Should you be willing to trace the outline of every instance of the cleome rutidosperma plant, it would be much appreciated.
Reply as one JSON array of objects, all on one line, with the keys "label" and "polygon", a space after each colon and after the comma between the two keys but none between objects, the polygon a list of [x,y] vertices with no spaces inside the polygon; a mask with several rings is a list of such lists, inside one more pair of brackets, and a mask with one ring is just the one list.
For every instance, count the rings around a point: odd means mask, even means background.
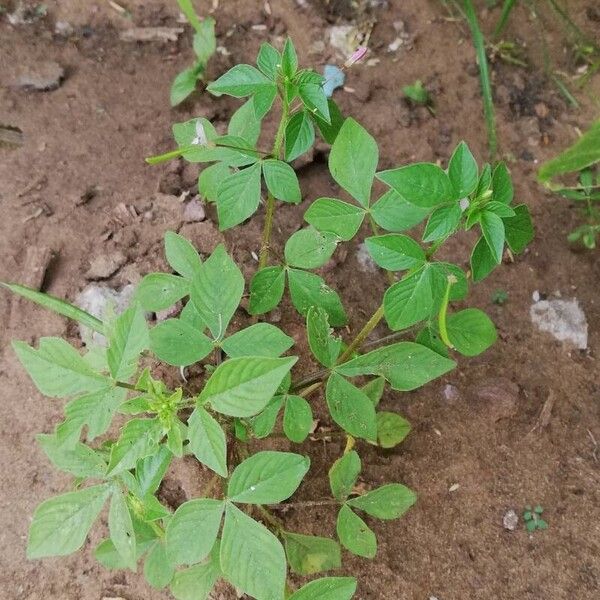
[{"label": "cleome rutidosperma plant", "polygon": [[[336,104],[322,93],[323,78],[313,70],[299,69],[293,43],[288,39],[282,52],[263,43],[255,66],[237,65],[208,87],[212,93],[251,98],[232,116],[227,135],[218,136],[211,124],[201,118],[173,126],[178,149],[149,162],[180,156],[191,162],[212,163],[200,173],[199,190],[216,205],[221,229],[237,226],[257,212],[264,190],[266,208],[258,268],[249,284],[249,312],[256,317],[254,324],[232,334],[227,328],[244,294],[246,281],[222,244],[204,262],[191,244],[173,231],[165,234],[165,253],[173,272],[147,274],[139,284],[131,307],[115,318],[102,321],[59,299],[10,283],[5,287],[103,334],[107,346],[89,343],[83,354],[60,338],[42,338],[37,349],[15,341],[15,351],[43,395],[66,398],[65,419],[52,434],[37,437],[53,465],[74,476],[73,490],[39,504],[30,527],[27,552],[30,559],[69,554],[80,549],[104,506],[108,504],[108,537],[95,548],[94,555],[106,568],[137,570],[140,562],[149,585],[169,588],[177,600],[206,599],[219,578],[257,600],[345,600],[352,597],[358,584],[352,576],[323,576],[298,586],[287,573],[306,576],[341,568],[341,548],[368,559],[376,557],[378,520],[397,519],[415,503],[416,493],[396,481],[366,492],[355,485],[363,467],[360,456],[367,443],[391,449],[406,436],[411,426],[400,414],[377,410],[385,386],[400,391],[414,390],[454,369],[456,353],[472,357],[486,350],[496,339],[496,330],[487,315],[474,307],[456,311],[452,303],[466,299],[469,282],[483,279],[501,262],[506,243],[514,254],[523,250],[534,234],[526,206],[512,206],[513,187],[505,164],[479,168],[465,143],[458,144],[446,171],[434,163],[413,164],[377,173],[378,151],[376,142],[356,120],[342,117]],[[337,512],[336,532],[325,538],[290,531],[269,506],[287,502],[310,473],[310,458],[297,453],[266,450],[249,453],[277,429],[281,412],[283,435],[300,444],[312,432],[313,404],[325,401],[332,421],[346,439],[345,448],[329,470],[330,497],[293,503],[298,511],[322,504]],[[338,294],[314,271],[328,261],[339,244],[354,239],[366,219],[373,233],[364,240],[373,260],[385,271],[389,284],[380,306],[359,331],[344,341],[332,328],[346,324],[346,312]],[[328,170],[350,199],[313,198],[305,213],[306,226],[286,240],[283,264],[273,264],[270,249],[272,221],[279,202],[301,202],[300,184],[289,162],[308,150],[315,140],[315,127],[331,147]],[[294,308],[305,318],[309,348],[323,370],[300,378],[293,371],[292,338],[259,317],[277,306],[287,287]],[[192,455],[210,472],[202,497],[189,500],[172,512],[156,496],[170,462]],[[436,253],[451,236],[468,228],[480,233],[472,251],[470,275],[454,264],[436,260]],[[181,368],[201,362],[204,373],[193,382],[199,394],[171,388],[151,375],[156,360]],[[261,121],[276,102],[281,119],[271,152],[256,149]],[[185,304],[179,316],[149,327],[145,314],[169,308],[181,300]],[[393,333],[365,348],[365,339],[384,318]],[[372,204],[371,189],[375,176],[390,188]],[[421,242],[401,232],[426,221]]]}]

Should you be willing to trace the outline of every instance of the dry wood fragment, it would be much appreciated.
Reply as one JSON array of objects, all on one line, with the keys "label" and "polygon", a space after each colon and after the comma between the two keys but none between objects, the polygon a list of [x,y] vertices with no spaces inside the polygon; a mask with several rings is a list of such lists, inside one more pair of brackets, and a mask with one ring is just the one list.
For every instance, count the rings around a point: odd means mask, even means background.
[{"label": "dry wood fragment", "polygon": [[544,403],[537,420],[535,426],[530,430],[530,434],[537,429],[541,431],[545,429],[549,424],[551,419],[552,413],[553,408],[555,403],[555,394],[553,390],[550,390],[548,397]]},{"label": "dry wood fragment", "polygon": [[177,41],[179,36],[185,30],[181,27],[142,27],[140,28],[132,28],[122,31],[119,36],[122,41],[129,42],[154,42],[158,41],[163,42],[167,41],[172,42]]}]

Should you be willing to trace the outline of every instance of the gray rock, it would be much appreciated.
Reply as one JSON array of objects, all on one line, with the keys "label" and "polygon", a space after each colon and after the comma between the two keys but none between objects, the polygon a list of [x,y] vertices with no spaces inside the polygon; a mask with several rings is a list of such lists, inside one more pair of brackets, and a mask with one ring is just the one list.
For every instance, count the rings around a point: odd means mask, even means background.
[{"label": "gray rock", "polygon": [[127,261],[127,257],[120,251],[116,251],[108,254],[101,254],[95,257],[91,260],[89,269],[86,273],[86,278],[89,280],[98,280],[107,279],[118,271]]},{"label": "gray rock", "polygon": [[25,90],[42,91],[50,91],[58,88],[62,83],[65,73],[63,67],[54,61],[40,61],[32,65],[24,67],[14,82],[14,86]]},{"label": "gray rock", "polygon": [[206,216],[204,205],[197,197],[185,204],[183,214],[184,222],[188,223],[201,222],[205,220]]},{"label": "gray rock", "polygon": [[576,299],[567,300],[557,299],[541,300],[531,305],[530,310],[530,316],[532,323],[536,325],[540,331],[548,332],[558,340],[570,343],[577,349],[586,349],[588,344],[588,324],[584,313]]},{"label": "gray rock", "polygon": [[[130,305],[135,289],[135,285],[129,284],[118,291],[106,285],[100,284],[90,284],[75,298],[75,305],[99,319],[103,320],[108,316],[121,314]],[[79,329],[80,336],[87,345],[92,340],[97,344],[106,345],[106,340],[104,336],[96,332],[93,332],[90,328],[80,324]]]},{"label": "gray rock", "polygon": [[503,527],[509,531],[513,531],[518,527],[519,518],[516,512],[512,508],[504,514],[503,519]]},{"label": "gray rock", "polygon": [[372,259],[370,254],[365,243],[361,243],[358,247],[356,254],[356,258],[360,269],[365,272],[377,272],[377,266]]}]

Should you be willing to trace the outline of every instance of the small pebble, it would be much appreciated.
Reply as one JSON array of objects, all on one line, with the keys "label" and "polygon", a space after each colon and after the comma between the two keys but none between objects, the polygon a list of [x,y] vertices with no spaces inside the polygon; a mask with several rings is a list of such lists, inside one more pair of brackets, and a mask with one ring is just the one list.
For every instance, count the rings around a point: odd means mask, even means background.
[{"label": "small pebble", "polygon": [[517,527],[519,518],[516,512],[512,508],[504,514],[503,519],[503,527],[510,531],[514,531]]}]

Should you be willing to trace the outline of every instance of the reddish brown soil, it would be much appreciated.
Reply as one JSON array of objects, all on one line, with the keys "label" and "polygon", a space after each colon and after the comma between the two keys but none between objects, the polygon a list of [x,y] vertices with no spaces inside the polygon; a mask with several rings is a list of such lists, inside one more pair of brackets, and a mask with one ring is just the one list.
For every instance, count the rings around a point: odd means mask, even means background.
[{"label": "reddish brown soil", "polygon": [[[417,490],[420,502],[401,520],[389,523],[371,522],[379,538],[378,558],[372,562],[345,556],[344,572],[360,577],[357,599],[456,600],[590,600],[600,598],[600,453],[593,440],[600,440],[600,383],[597,357],[600,347],[598,288],[600,269],[597,252],[576,253],[569,248],[564,235],[580,222],[577,212],[564,201],[545,194],[535,182],[536,166],[575,138],[575,127],[585,128],[597,111],[592,100],[600,91],[597,77],[580,97],[581,110],[571,111],[537,68],[522,69],[498,63],[494,69],[501,151],[510,161],[518,199],[531,207],[538,235],[528,251],[475,288],[469,303],[487,310],[498,325],[500,341],[480,358],[460,361],[459,369],[415,393],[386,395],[382,406],[400,411],[413,423],[413,432],[399,448],[388,452],[360,446],[365,468],[362,479],[367,488],[395,479]],[[50,247],[58,255],[46,273],[44,290],[72,299],[84,286],[89,260],[99,254],[122,250],[129,262],[109,282],[117,286],[164,265],[160,244],[165,229],[181,227],[181,206],[156,194],[157,190],[176,193],[194,186],[194,169],[175,174],[169,166],[149,168],[142,158],[171,147],[170,123],[202,114],[223,124],[237,103],[200,94],[177,110],[169,109],[167,91],[172,78],[190,59],[189,31],[177,44],[129,44],[119,41],[118,32],[132,23],[104,2],[47,1],[49,17],[34,25],[14,26],[0,21],[0,123],[21,127],[26,142],[19,150],[0,149],[0,279],[22,280],[25,251],[32,245]],[[442,4],[420,0],[395,0],[371,13],[376,20],[370,44],[378,66],[357,66],[348,75],[349,90],[335,93],[344,111],[360,120],[379,139],[382,168],[414,160],[446,160],[456,142],[465,138],[480,159],[486,156],[486,139],[472,46],[462,25],[447,19]],[[66,490],[70,480],[54,470],[33,440],[36,432],[50,432],[61,416],[61,402],[40,397],[7,346],[11,337],[33,341],[41,335],[67,335],[75,342],[75,330],[59,318],[1,293],[0,297],[2,418],[0,426],[0,595],[8,600],[98,600],[106,596],[133,600],[166,598],[168,594],[150,590],[138,575],[105,571],[91,558],[92,543],[68,559],[25,561],[26,533],[34,507],[43,499]],[[309,58],[309,46],[323,38],[332,16],[316,1],[302,10],[294,0],[271,1],[273,16],[265,20],[262,1],[222,1],[215,14],[220,41],[232,54],[213,61],[213,77],[235,62],[251,62],[261,41],[290,33],[305,61],[321,65],[333,58],[330,48]],[[530,325],[529,308],[533,291],[579,298],[590,324],[589,352],[572,351]],[[349,337],[381,301],[382,274],[361,272],[353,244],[338,251],[340,258],[324,275],[339,291],[351,315]],[[309,200],[338,193],[319,160],[299,171],[306,199],[300,207],[284,207],[277,213],[276,248],[299,223]],[[43,60],[55,60],[66,68],[66,81],[54,92],[26,93],[9,86],[21,69]],[[327,496],[327,467],[340,452],[339,443],[305,443],[301,450],[311,454],[313,479],[300,490],[299,499]],[[224,236],[248,278],[256,267],[250,253],[258,249],[262,215]],[[504,530],[501,517],[511,507],[519,512],[529,503],[543,504],[550,529],[528,536],[521,523],[514,533]],[[326,507],[307,511],[290,510],[283,516],[289,528],[307,533],[333,533],[335,512]],[[174,3],[127,1],[136,25],[174,25]],[[197,471],[187,463],[171,473],[162,494],[175,504],[198,492]],[[424,109],[409,109],[401,98],[401,86],[422,78],[435,93],[436,117]],[[539,27],[519,8],[511,22],[510,36],[526,40],[530,59],[539,58]],[[210,221],[182,228],[204,252],[209,252],[221,236]],[[392,22],[401,19],[414,37],[414,47],[389,54],[385,48],[396,37]],[[585,17],[592,0],[568,2],[580,25],[598,39],[600,24]],[[282,307],[280,325],[295,336],[302,351],[301,320],[286,302]],[[550,52],[560,69],[573,71],[565,56],[560,29],[549,30]],[[76,29],[68,40],[52,36],[54,20],[68,20]],[[547,427],[534,429],[543,406],[552,393],[555,404]],[[448,257],[465,264],[469,243],[460,239],[448,251]],[[507,290],[510,299],[502,308],[490,302],[496,289]],[[78,198],[94,185],[98,192],[86,205],[77,206]],[[490,32],[499,12],[483,13],[483,27]],[[447,401],[442,391],[448,383],[457,387],[458,396]],[[140,217],[126,217],[119,204],[133,205]],[[29,219],[45,203],[53,213]],[[215,596],[230,600],[232,592],[224,588]],[[237,326],[248,319],[240,309]],[[266,22],[267,30],[251,29]],[[92,542],[103,533],[96,528]]]}]

